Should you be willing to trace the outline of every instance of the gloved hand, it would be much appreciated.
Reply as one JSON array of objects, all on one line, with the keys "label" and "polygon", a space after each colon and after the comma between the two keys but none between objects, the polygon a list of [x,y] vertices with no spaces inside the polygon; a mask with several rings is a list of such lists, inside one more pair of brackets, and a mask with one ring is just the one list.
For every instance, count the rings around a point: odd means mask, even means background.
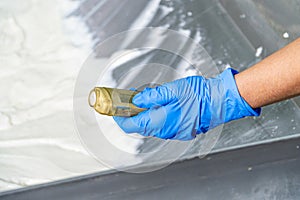
[{"label": "gloved hand", "polygon": [[261,109],[252,109],[240,95],[235,82],[234,75],[239,72],[232,69],[226,69],[224,72],[215,78],[207,79],[201,76],[197,76],[189,77],[164,84],[153,89],[147,88],[133,98],[133,103],[139,107],[149,109],[133,117],[113,117],[118,125],[127,133],[138,133],[144,136],[151,136],[165,139],[186,140],[190,140],[195,138],[197,134],[204,133],[213,128],[219,125],[230,121],[248,116],[259,116]]}]

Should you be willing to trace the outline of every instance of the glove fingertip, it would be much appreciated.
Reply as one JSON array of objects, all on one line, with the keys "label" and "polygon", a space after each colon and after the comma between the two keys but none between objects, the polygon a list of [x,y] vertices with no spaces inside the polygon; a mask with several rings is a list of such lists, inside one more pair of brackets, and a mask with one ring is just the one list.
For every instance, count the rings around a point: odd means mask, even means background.
[{"label": "glove fingertip", "polygon": [[142,93],[139,93],[135,95],[132,100],[132,103],[139,107],[143,107],[143,100]]},{"label": "glove fingertip", "polygon": [[120,128],[127,134],[128,134],[132,133],[131,128],[132,130],[132,125],[130,125],[129,120],[129,118],[116,116],[113,116],[114,121],[115,121]]},{"label": "glove fingertip", "polygon": [[123,118],[125,117],[113,116],[114,121],[121,127],[124,122],[125,119]]}]

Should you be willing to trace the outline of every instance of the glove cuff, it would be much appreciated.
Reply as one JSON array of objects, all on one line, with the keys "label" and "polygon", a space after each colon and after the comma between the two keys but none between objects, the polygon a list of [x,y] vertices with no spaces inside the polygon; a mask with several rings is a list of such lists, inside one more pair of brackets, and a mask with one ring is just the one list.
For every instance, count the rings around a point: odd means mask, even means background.
[{"label": "glove cuff", "polygon": [[224,91],[225,95],[226,107],[225,122],[228,122],[237,119],[249,116],[259,116],[261,113],[261,108],[253,109],[241,96],[238,90],[234,76],[235,75],[239,73],[239,72],[231,68],[227,68],[223,73],[219,75],[219,77],[223,82]]}]

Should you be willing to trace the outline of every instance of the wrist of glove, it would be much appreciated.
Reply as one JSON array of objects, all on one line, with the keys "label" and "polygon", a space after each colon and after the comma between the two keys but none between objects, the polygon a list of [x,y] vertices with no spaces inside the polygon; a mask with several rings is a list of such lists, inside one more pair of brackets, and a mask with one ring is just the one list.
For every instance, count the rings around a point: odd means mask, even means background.
[{"label": "wrist of glove", "polygon": [[205,133],[219,125],[230,121],[250,116],[259,116],[262,109],[252,109],[244,99],[240,95],[237,88],[234,77],[238,72],[232,69],[227,69],[222,73],[214,78],[207,79],[201,76],[194,76],[181,79],[164,84],[155,88],[147,88],[133,98],[133,103],[137,106],[143,108],[147,108],[147,110],[133,117],[114,117],[114,119],[124,132],[129,133],[138,133],[144,136],[150,136],[164,139],[185,140],[190,140],[195,138],[198,134]]}]

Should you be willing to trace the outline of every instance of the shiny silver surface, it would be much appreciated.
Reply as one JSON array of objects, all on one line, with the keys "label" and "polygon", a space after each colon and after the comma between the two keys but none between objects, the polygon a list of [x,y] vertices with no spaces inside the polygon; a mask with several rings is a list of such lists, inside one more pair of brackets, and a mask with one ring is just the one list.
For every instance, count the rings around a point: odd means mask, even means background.
[{"label": "shiny silver surface", "polygon": [[[241,71],[251,66],[268,55],[300,36],[300,14],[299,0],[291,0],[287,1],[275,0],[255,1],[249,0],[220,0],[178,1],[160,1],[158,6],[154,11],[153,18],[138,27],[164,27],[178,31],[188,31],[189,37],[194,38],[198,35],[202,36],[199,42],[206,49],[217,65],[220,71],[229,65]],[[244,119],[227,124],[214,151],[218,151],[269,142],[292,137],[297,137],[300,132],[300,110],[296,100],[290,100],[265,107],[262,114],[259,118]],[[143,13],[150,9],[154,1],[143,0],[139,1],[127,0],[121,2],[116,0],[107,1],[95,0],[85,0],[76,14],[84,16],[92,32],[99,43],[114,34],[131,29],[139,17],[143,17]],[[132,66],[142,63],[145,59],[159,62],[174,67],[178,61],[174,55],[164,54],[160,51],[153,51],[147,54],[123,64],[114,70],[114,77],[117,81],[122,71],[127,70]],[[260,47],[264,48],[261,56],[255,57],[256,51]],[[177,48],[189,49],[183,43],[179,43]],[[152,148],[151,143],[143,145],[141,149]],[[191,155],[197,151],[197,145],[187,155]],[[289,33],[290,38],[283,38],[283,33]],[[143,38],[143,35],[138,35],[135,39]]]},{"label": "shiny silver surface", "polygon": [[[165,169],[147,174],[135,175],[123,173],[108,172],[86,176],[0,194],[0,199],[138,199],[273,199],[299,199],[300,173],[299,147],[300,127],[300,103],[299,98],[264,107],[262,115],[258,118],[250,118],[232,122],[226,125],[219,141],[214,149],[214,153],[205,159],[200,160],[196,158],[192,160],[174,164]],[[175,0],[173,1],[160,1],[153,18],[143,26],[165,27],[175,30],[189,30],[189,36],[193,38],[200,34],[201,38],[200,42],[217,64],[220,71],[229,65],[240,70],[244,70],[273,52],[300,36],[300,0],[219,0],[193,0],[187,1]],[[114,34],[130,29],[134,21],[138,19],[152,1],[142,0],[85,0],[74,14],[83,16],[98,42],[100,42]],[[162,55],[153,51],[119,67],[114,73],[114,78],[118,79],[119,72],[146,59],[158,60],[170,65],[176,65],[177,60],[171,55]],[[198,147],[196,144],[186,157],[194,157]],[[262,55],[258,57],[254,56],[258,47],[263,47]],[[141,148],[152,148],[151,144],[145,143]],[[178,44],[178,47],[189,49],[183,44]],[[283,33],[288,33],[290,38],[284,38]],[[193,13],[189,17],[188,12]]]},{"label": "shiny silver surface", "polygon": [[219,153],[210,156],[205,159],[194,159],[174,164],[163,169],[155,172],[140,174],[133,174],[121,172],[105,172],[56,182],[52,183],[4,193],[0,196],[1,200],[18,200],[25,199],[36,200],[40,199],[75,200],[91,200],[105,199],[114,200],[121,199],[126,200],[141,199],[145,200],[160,199],[182,199],[225,200],[281,199],[298,200],[300,193],[299,187],[300,173],[300,163],[299,152],[300,138],[291,140],[283,141]]}]

